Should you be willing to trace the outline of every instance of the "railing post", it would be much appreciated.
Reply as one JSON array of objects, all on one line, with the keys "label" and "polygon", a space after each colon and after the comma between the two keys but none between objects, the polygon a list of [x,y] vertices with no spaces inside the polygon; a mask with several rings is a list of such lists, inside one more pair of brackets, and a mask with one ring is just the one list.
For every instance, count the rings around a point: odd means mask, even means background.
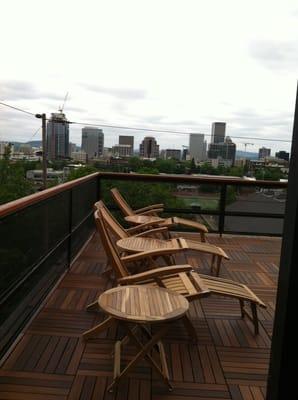
[{"label": "railing post", "polygon": [[69,193],[69,206],[68,225],[68,235],[69,233],[67,251],[68,251],[67,255],[68,263],[68,268],[70,268],[71,262],[72,243],[72,214],[73,192],[72,188],[70,188]]},{"label": "railing post", "polygon": [[219,218],[219,222],[218,229],[221,237],[224,231],[225,217],[226,198],[227,189],[227,185],[226,184],[222,184],[220,194],[219,213],[220,211]]}]

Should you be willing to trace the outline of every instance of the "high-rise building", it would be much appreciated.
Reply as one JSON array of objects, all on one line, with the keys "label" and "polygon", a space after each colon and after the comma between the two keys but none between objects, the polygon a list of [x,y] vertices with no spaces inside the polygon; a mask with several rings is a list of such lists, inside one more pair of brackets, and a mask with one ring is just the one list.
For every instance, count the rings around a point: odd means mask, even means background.
[{"label": "high-rise building", "polygon": [[158,158],[159,154],[159,146],[156,141],[154,137],[145,137],[140,145],[140,157],[147,158]]},{"label": "high-rise building", "polygon": [[222,158],[220,159],[224,160],[228,161],[230,165],[234,165],[236,153],[236,144],[232,142],[231,138],[227,136],[224,142],[218,143],[210,143],[209,145],[208,154],[208,158],[212,160],[213,159]]},{"label": "high-rise building", "polygon": [[76,152],[77,148],[76,150],[76,144],[71,142],[69,142],[69,153],[70,155],[75,152]]},{"label": "high-rise building", "polygon": [[82,163],[87,163],[88,159],[87,155],[85,151],[76,151],[71,154],[71,157],[74,161]]},{"label": "high-rise building", "polygon": [[187,160],[187,159],[189,156],[189,151],[188,147],[183,145],[182,148],[183,146],[182,155],[182,160]]},{"label": "high-rise building", "polygon": [[289,161],[289,152],[283,151],[278,151],[280,152],[276,152],[275,155],[276,158],[282,159],[286,161]]},{"label": "high-rise building", "polygon": [[47,154],[49,160],[62,159],[68,158],[70,156],[69,149],[69,124],[64,113],[60,112],[61,113],[52,113],[50,119],[47,124]]},{"label": "high-rise building", "polygon": [[102,130],[94,127],[86,127],[82,128],[82,143],[81,148],[86,152],[88,159],[97,158],[103,155],[104,141],[104,134]]},{"label": "high-rise building", "polygon": [[259,151],[258,158],[260,159],[268,157],[270,157],[271,151],[271,150],[272,149],[263,147],[259,149]]},{"label": "high-rise building", "polygon": [[177,149],[166,149],[164,153],[164,158],[167,159],[171,159],[180,160],[181,158],[181,150]]},{"label": "high-rise building", "polygon": [[132,156],[134,151],[134,136],[129,136],[119,135],[119,145],[123,145],[130,146],[130,151],[129,156]]},{"label": "high-rise building", "polygon": [[130,144],[119,144],[112,147],[112,154],[113,156],[122,158],[131,157],[132,153],[132,148]]},{"label": "high-rise building", "polygon": [[226,123],[224,122],[215,122],[212,124],[211,139],[211,143],[223,143],[225,139]]},{"label": "high-rise building", "polygon": [[189,139],[189,151],[190,159],[194,159],[195,162],[199,162],[207,160],[206,159],[206,149],[207,145],[205,140],[204,139],[204,134],[190,134]]}]

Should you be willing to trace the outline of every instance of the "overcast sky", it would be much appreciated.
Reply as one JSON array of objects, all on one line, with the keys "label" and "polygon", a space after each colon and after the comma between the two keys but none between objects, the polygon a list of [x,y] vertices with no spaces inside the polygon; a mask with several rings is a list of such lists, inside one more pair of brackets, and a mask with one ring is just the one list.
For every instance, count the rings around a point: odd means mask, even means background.
[{"label": "overcast sky", "polygon": [[[188,133],[195,132],[210,134],[212,121],[227,121],[227,135],[286,139],[291,139],[298,70],[298,1],[280,0],[124,0],[45,1],[37,0],[10,0],[1,4],[0,23],[1,53],[0,72],[0,100],[36,113],[56,113],[67,91],[69,95],[64,110],[69,120],[182,131],[186,134],[154,133],[162,148],[180,148],[188,143]],[[40,120],[0,107],[0,140],[29,141],[40,125]],[[136,146],[146,134],[142,132],[124,131],[117,129],[104,129],[106,147],[117,143],[119,134],[134,134]],[[238,149],[243,150],[245,142],[254,143],[246,149],[253,152],[263,145],[276,149],[290,150],[290,145],[235,138]],[[81,126],[70,125],[71,141],[81,145]],[[33,139],[40,139],[40,131]]]}]

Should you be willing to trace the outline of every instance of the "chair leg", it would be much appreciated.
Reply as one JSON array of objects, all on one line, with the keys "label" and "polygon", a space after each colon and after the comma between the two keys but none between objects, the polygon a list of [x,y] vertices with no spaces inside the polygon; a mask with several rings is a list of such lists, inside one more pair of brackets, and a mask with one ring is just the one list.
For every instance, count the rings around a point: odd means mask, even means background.
[{"label": "chair leg", "polygon": [[97,300],[93,302],[88,305],[87,304],[86,310],[89,311],[97,311],[101,308],[99,308],[98,300]]},{"label": "chair leg", "polygon": [[216,275],[218,278],[219,274],[221,265],[222,258],[221,256],[217,256],[216,271]]},{"label": "chair leg", "polygon": [[111,273],[112,275],[113,270],[109,264],[110,263],[106,262],[104,269],[99,275],[102,277],[110,277]]},{"label": "chair leg", "polygon": [[244,305],[244,301],[240,299],[239,299],[241,314],[241,318],[244,318],[245,316]]},{"label": "chair leg", "polygon": [[255,335],[259,334],[259,324],[257,312],[257,307],[255,303],[251,302],[251,306],[252,318],[254,326],[254,331]]},{"label": "chair leg", "polygon": [[204,232],[200,232],[201,243],[202,242],[206,242],[205,232],[204,234]]},{"label": "chair leg", "polygon": [[185,315],[182,319],[182,321],[189,335],[194,343],[196,343],[198,340],[197,334],[195,329],[192,323],[188,317],[186,316]]},{"label": "chair leg", "polygon": [[211,265],[211,272],[210,270],[211,274],[212,276],[214,272],[214,270],[215,256],[216,258],[215,254],[212,254]]},{"label": "chair leg", "polygon": [[86,340],[93,337],[106,330],[111,326],[118,322],[112,317],[108,317],[101,323],[94,327],[89,330],[85,331],[82,335],[84,340]]}]

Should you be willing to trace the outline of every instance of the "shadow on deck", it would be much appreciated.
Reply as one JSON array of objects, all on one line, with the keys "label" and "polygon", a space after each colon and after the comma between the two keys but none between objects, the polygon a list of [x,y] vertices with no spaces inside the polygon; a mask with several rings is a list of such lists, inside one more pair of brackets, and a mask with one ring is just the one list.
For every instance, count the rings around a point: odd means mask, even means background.
[{"label": "shadow on deck", "polygon": [[[208,399],[259,400],[264,399],[270,350],[270,338],[272,330],[281,239],[268,238],[229,236],[220,237],[209,235],[209,242],[223,246],[231,259],[222,263],[221,276],[237,280],[248,285],[268,305],[266,310],[259,309],[260,335],[254,336],[252,323],[240,318],[239,302],[214,296],[190,304],[190,315],[198,333],[199,341],[196,345],[190,343],[183,327],[178,321],[175,328],[168,335],[165,344],[174,391],[170,394],[144,362],[123,382],[114,394],[106,393],[106,387],[112,380],[113,367],[112,352],[115,339],[121,333],[112,328],[100,337],[84,343],[80,334],[102,320],[103,314],[84,311],[86,305],[96,299],[110,284],[106,278],[99,276],[105,264],[105,256],[96,234],[56,289],[52,293],[42,310],[33,320],[21,339],[0,369],[0,399],[44,400],[81,399],[107,399],[177,400]],[[206,256],[199,257],[194,253],[187,253],[188,263],[200,267],[200,272],[210,274]],[[127,346],[124,362],[128,360],[135,348]],[[176,260],[185,263],[185,258],[181,255]]]}]

